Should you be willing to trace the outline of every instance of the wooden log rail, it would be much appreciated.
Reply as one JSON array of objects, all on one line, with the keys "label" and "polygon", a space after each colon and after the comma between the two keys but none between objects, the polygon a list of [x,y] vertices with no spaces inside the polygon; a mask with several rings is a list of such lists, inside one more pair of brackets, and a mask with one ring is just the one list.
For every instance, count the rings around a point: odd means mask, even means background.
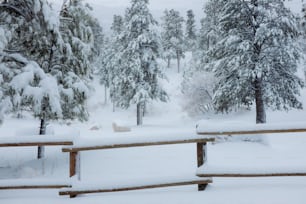
[{"label": "wooden log rail", "polygon": [[208,173],[202,172],[204,173],[198,173],[197,176],[202,177],[246,177],[244,178],[251,177],[295,177],[306,176],[306,168],[305,171],[300,173],[225,173],[227,172],[221,173]]},{"label": "wooden log rail", "polygon": [[71,185],[69,181],[65,181],[59,180],[60,181],[51,180],[31,179],[0,179],[0,190],[17,190],[36,189],[54,189],[67,188],[71,187]]},{"label": "wooden log rail", "polygon": [[176,186],[195,185],[195,184],[202,185],[206,185],[213,182],[211,178],[206,178],[200,179],[202,178],[198,178],[196,179],[188,179],[184,180],[172,181],[161,183],[163,182],[156,184],[157,183],[142,185],[134,185],[122,187],[100,188],[93,189],[87,190],[73,189],[75,188],[64,189],[59,192],[59,195],[68,195],[72,198],[82,194],[102,193],[117,192],[125,191],[140,190],[157,188],[172,187]]},{"label": "wooden log rail", "polygon": [[49,185],[51,184],[36,184],[38,185],[33,184],[25,185],[19,184],[17,185],[11,186],[5,185],[1,186],[0,184],[0,190],[18,190],[35,189],[53,189],[68,188],[72,187],[71,185],[63,184]]},{"label": "wooden log rail", "polygon": [[[212,137],[203,137],[195,136],[197,137],[182,138],[178,139],[176,138],[172,139],[158,140],[150,142],[145,142],[123,143],[115,143],[117,144],[110,143],[106,143],[101,145],[87,146],[74,146],[62,148],[62,152],[68,152],[70,160],[70,169],[69,173],[70,177],[76,176],[80,176],[80,152],[83,151],[101,150],[121,148],[143,147],[150,146],[171,145],[178,144],[197,143],[197,163],[198,167],[205,163],[206,159],[206,151],[207,153],[206,146],[207,142],[212,142],[216,140]],[[141,186],[114,190],[108,190],[102,189],[96,190],[93,192],[110,192],[128,190],[136,190],[141,189],[162,187],[180,185],[198,184],[198,190],[204,190],[208,183],[212,182],[205,179],[195,181],[184,181],[183,183],[179,182],[165,183],[167,184],[149,185]],[[68,191],[69,193],[60,192],[60,195],[70,195],[70,197],[74,197],[78,194],[93,193],[92,191],[88,192],[89,191],[74,192]]]},{"label": "wooden log rail", "polygon": [[223,130],[217,131],[198,131],[197,133],[198,135],[209,136],[218,136],[241,135],[251,135],[262,134],[266,134],[285,133],[293,133],[306,132],[306,128],[293,128],[291,129],[278,129],[254,130],[250,130],[232,131],[221,131]]},{"label": "wooden log rail", "polygon": [[[287,172],[283,171],[279,172],[265,171],[259,172],[255,172],[251,170],[247,170],[242,173],[236,173],[226,171],[227,167],[224,167],[224,171],[223,172],[213,173],[211,168],[209,172],[205,172],[205,169],[197,173],[197,176],[202,177],[278,177],[287,176],[285,177],[292,176],[306,176],[306,169],[304,170],[300,170],[297,172],[293,168],[292,172]],[[199,135],[208,136],[223,136],[246,135],[266,134],[285,133],[295,133],[306,132],[306,128],[300,127],[296,127],[284,129],[267,129],[261,128],[265,126],[258,125],[259,129],[243,130],[231,131],[225,130],[225,131],[220,128],[222,130],[216,131],[201,131],[203,130],[197,131],[198,136]]]},{"label": "wooden log rail", "polygon": [[212,142],[216,139],[212,138],[202,138],[190,139],[186,138],[188,139],[184,139],[176,140],[178,139],[161,141],[151,142],[139,142],[131,143],[111,144],[97,145],[95,146],[73,147],[62,148],[63,153],[64,152],[68,152],[69,153],[70,161],[70,177],[72,177],[76,175],[81,173],[76,170],[79,170],[80,157],[79,156],[81,151],[103,150],[108,149],[122,148],[141,147],[149,146],[168,145],[179,144],[196,143],[197,145],[197,156],[198,166],[201,166],[205,161],[206,146],[207,142]]},{"label": "wooden log rail", "polygon": [[[32,136],[18,137],[0,138],[0,147],[29,147],[34,146],[32,147],[41,146],[62,146],[73,145],[73,141],[70,139],[64,138],[60,136],[46,135],[42,135],[44,136],[38,135],[40,136]],[[28,189],[50,189],[67,188],[72,186],[69,184],[55,184],[51,182],[46,182],[42,184],[35,184],[32,182],[17,182],[18,180],[11,185],[6,184],[8,183],[1,183],[0,181],[0,190],[7,190]]]},{"label": "wooden log rail", "polygon": [[73,141],[71,139],[63,138],[62,138],[58,136],[41,135],[37,136],[30,136],[6,138],[0,138],[0,147],[19,147],[38,146],[64,146],[73,145]]}]

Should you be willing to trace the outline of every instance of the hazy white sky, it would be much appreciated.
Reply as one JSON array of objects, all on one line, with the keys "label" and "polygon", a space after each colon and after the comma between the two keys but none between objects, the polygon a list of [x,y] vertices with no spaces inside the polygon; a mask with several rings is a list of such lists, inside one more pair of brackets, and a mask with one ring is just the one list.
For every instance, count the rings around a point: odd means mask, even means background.
[{"label": "hazy white sky", "polygon": [[[186,11],[190,9],[194,11],[197,23],[199,24],[200,19],[204,16],[203,11],[203,6],[207,0],[149,0],[150,4],[149,6],[155,18],[159,21],[161,16],[162,16],[165,9],[174,9],[180,11],[182,16],[186,17]],[[84,0],[94,7],[94,14],[100,21],[105,31],[108,31],[111,24],[113,15],[116,14],[124,14],[125,9],[130,5],[130,0]],[[300,0],[288,0],[287,4],[294,12],[298,13],[301,11],[301,7],[302,1]],[[55,2],[58,6],[64,1],[62,0],[49,0]]]},{"label": "hazy white sky", "polygon": [[[185,16],[188,9],[193,9],[196,15],[197,21],[203,16],[203,8],[205,0],[150,0],[149,8],[157,20],[159,21],[161,16],[162,16],[165,9],[175,9],[181,12],[181,16]],[[115,14],[124,14],[124,10],[130,5],[130,0],[85,0],[89,3],[94,7],[94,14],[99,18],[101,22],[106,31],[110,25],[112,21],[112,16]]]}]

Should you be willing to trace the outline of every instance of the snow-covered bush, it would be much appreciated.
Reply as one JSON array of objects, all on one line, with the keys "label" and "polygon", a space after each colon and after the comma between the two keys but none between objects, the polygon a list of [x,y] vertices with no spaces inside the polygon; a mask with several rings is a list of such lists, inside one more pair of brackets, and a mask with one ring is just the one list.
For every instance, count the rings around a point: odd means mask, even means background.
[{"label": "snow-covered bush", "polygon": [[182,90],[184,98],[183,99],[182,103],[183,109],[187,111],[189,115],[194,116],[201,115],[208,112],[213,110],[212,102],[213,94],[213,90],[216,80],[213,74],[208,72],[202,71],[198,71],[191,73],[188,72],[188,71],[184,73],[184,80],[182,84]]}]

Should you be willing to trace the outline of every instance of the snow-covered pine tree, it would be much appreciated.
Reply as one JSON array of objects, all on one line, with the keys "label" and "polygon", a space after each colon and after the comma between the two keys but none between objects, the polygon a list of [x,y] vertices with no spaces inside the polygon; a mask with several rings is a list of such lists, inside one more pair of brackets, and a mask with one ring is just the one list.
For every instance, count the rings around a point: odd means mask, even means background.
[{"label": "snow-covered pine tree", "polygon": [[301,34],[299,43],[301,46],[304,56],[304,75],[306,78],[306,62],[305,58],[306,54],[306,4],[304,3],[302,7],[302,15],[300,19],[300,24]]},{"label": "snow-covered pine tree", "polygon": [[82,121],[88,119],[88,114],[86,106],[86,101],[90,93],[90,88],[89,84],[93,70],[93,66],[96,56],[95,49],[99,49],[94,44],[100,42],[95,39],[95,35],[92,30],[100,30],[96,35],[102,35],[98,22],[91,14],[91,7],[87,4],[84,5],[82,0],[69,0],[63,7],[60,14],[61,22],[61,31],[63,39],[67,46],[69,54],[68,55],[64,62],[66,69],[58,70],[59,74],[56,74],[62,82],[63,94],[62,96],[64,101],[63,108],[64,119],[70,119],[77,118]]},{"label": "snow-covered pine tree", "polygon": [[[4,79],[2,81],[5,92],[2,98],[9,98],[13,112],[25,109],[30,111],[41,120],[40,134],[45,134],[47,120],[66,119],[73,119],[86,120],[88,116],[85,105],[85,101],[88,95],[88,88],[87,84],[89,73],[83,66],[84,59],[88,57],[85,51],[76,56],[75,47],[79,49],[86,49],[83,42],[77,40],[77,37],[70,36],[71,32],[64,26],[60,29],[59,17],[45,0],[35,0],[19,1],[7,1],[0,6],[2,10],[0,17],[1,21],[1,27],[10,35],[1,58],[0,71]],[[83,31],[82,36],[86,36],[88,28],[82,27]],[[38,157],[43,157],[43,149],[39,148]],[[19,84],[15,83],[18,79],[24,82]],[[67,39],[73,39],[69,43]],[[75,32],[79,29],[73,28]],[[66,41],[62,40],[64,35]]]},{"label": "snow-covered pine tree", "polygon": [[186,27],[185,36],[185,46],[186,46],[185,50],[192,51],[196,48],[197,42],[197,34],[195,20],[195,16],[193,12],[193,10],[188,10],[187,13]]},{"label": "snow-covered pine tree", "polygon": [[[221,11],[225,3],[225,1],[219,0],[209,0],[204,6],[204,10],[205,16],[201,21],[201,27],[198,35],[197,44],[197,48],[193,54],[193,56],[192,60],[196,70],[200,71],[204,71],[204,70],[209,60],[209,57],[207,56],[207,52],[217,43],[221,35],[218,26],[220,18],[220,16],[218,12],[215,11]],[[209,70],[205,70],[206,71],[211,72],[211,70],[207,69]]]},{"label": "snow-covered pine tree", "polygon": [[114,35],[121,33],[123,29],[123,17],[119,15],[114,15],[113,17],[113,21],[111,27],[111,29]]},{"label": "snow-covered pine tree", "polygon": [[98,74],[100,79],[100,83],[105,86],[105,102],[106,104],[107,94],[107,88],[111,89],[110,90],[110,97],[114,105],[117,99],[116,86],[116,82],[121,80],[120,77],[121,73],[120,72],[120,63],[121,61],[120,56],[120,52],[122,45],[121,41],[120,40],[120,34],[122,33],[123,29],[123,17],[119,15],[114,15],[113,18],[113,22],[111,28],[112,33],[108,40],[105,44],[103,52],[101,57],[100,58],[100,62],[101,66],[99,68]]},{"label": "snow-covered pine tree", "polygon": [[[45,134],[46,126],[46,121],[50,119],[57,119],[63,116],[60,101],[59,88],[57,82],[54,78],[51,73],[52,68],[60,64],[58,60],[63,47],[60,38],[60,34],[58,28],[58,19],[48,3],[44,0],[29,0],[23,1],[17,0],[15,1],[5,1],[0,5],[1,11],[1,26],[9,35],[9,39],[6,44],[2,54],[1,63],[1,73],[4,79],[2,81],[4,89],[4,94],[2,97],[6,99],[6,104],[10,104],[11,110],[16,112],[25,109],[33,112],[34,116],[40,119],[40,134]],[[39,147],[38,158],[43,158],[43,147]]]},{"label": "snow-covered pine tree", "polygon": [[162,43],[164,51],[163,56],[167,59],[168,63],[168,68],[170,67],[170,63],[171,59],[176,58],[177,60],[177,64],[178,72],[180,72],[180,61],[184,56],[184,40],[183,25],[184,19],[180,15],[179,11],[175,11],[174,9],[169,10],[171,11],[165,10],[163,18],[162,29],[163,27],[162,36]]},{"label": "snow-covered pine tree", "polygon": [[298,28],[295,16],[285,7],[283,2],[278,0],[265,1],[259,0],[244,1],[240,0],[233,0],[227,2],[220,14],[222,15],[219,25],[221,29],[222,38],[216,45],[213,51],[209,53],[211,62],[209,66],[213,67],[213,71],[218,78],[218,82],[214,98],[214,103],[217,110],[222,111],[229,111],[236,107],[245,106],[249,106],[255,102],[256,108],[256,123],[266,123],[265,106],[275,109],[302,108],[302,104],[298,101],[297,96],[303,84],[301,80],[295,75],[300,54],[296,43],[296,39],[298,35]]},{"label": "snow-covered pine tree", "polygon": [[218,27],[219,22],[221,17],[218,11],[222,10],[223,7],[225,3],[225,1],[219,0],[210,0],[205,4],[204,9],[205,16],[201,21],[201,27],[198,40],[198,46],[200,50],[207,51],[211,48],[217,43],[218,39],[221,34]]},{"label": "snow-covered pine tree", "polygon": [[157,59],[160,55],[161,49],[160,40],[156,28],[157,22],[155,21],[148,8],[149,0],[131,0],[131,6],[126,10],[124,28],[120,36],[120,40],[123,45],[120,51],[119,56],[120,80],[116,80],[116,93],[118,93],[118,99],[116,103],[123,108],[127,108],[132,104],[136,104],[137,108],[137,125],[142,125],[143,121],[142,120],[144,104],[150,100],[156,100],[167,101],[167,94],[161,87],[159,83],[159,79],[164,76],[161,67],[157,64]]}]

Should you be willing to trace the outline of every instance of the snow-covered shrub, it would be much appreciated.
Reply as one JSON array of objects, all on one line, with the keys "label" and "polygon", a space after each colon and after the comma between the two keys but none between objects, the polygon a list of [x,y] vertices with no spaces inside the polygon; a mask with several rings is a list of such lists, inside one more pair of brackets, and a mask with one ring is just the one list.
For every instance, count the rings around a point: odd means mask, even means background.
[{"label": "snow-covered shrub", "polygon": [[189,115],[194,116],[200,115],[204,113],[206,113],[212,110],[213,110],[212,102],[213,94],[213,90],[216,80],[213,74],[208,72],[202,71],[198,71],[191,73],[190,74],[188,71],[184,73],[184,80],[182,86],[183,98],[184,96],[182,103],[183,109],[187,111]]}]

